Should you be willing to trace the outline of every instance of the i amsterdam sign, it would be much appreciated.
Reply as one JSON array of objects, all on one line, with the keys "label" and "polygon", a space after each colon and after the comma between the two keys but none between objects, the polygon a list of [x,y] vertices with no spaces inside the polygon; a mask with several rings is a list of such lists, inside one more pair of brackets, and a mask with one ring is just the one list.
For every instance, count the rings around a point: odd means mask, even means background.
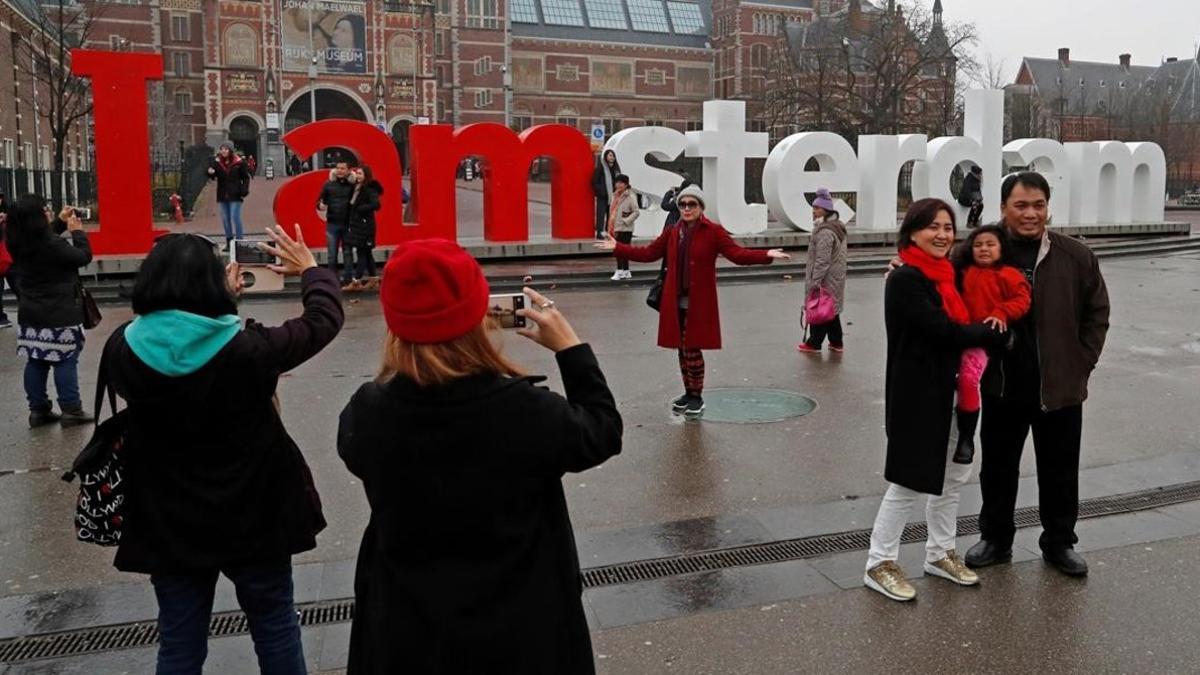
[{"label": "i amsterdam sign", "polygon": [[[986,221],[999,218],[999,188],[1004,166],[1031,166],[1049,179],[1060,224],[1162,222],[1167,162],[1156,143],[1091,142],[1062,144],[1048,139],[1019,139],[1003,145],[1003,92],[970,91],[966,98],[965,136],[929,139],[924,135],[860,136],[857,150],[836,133],[806,132],[787,137],[768,152],[768,134],[745,131],[743,102],[711,101],[704,103],[703,130],[684,133],[661,127],[630,128],[617,133],[607,142],[634,186],[650,196],[660,196],[681,181],[679,176],[646,164],[646,155],[668,161],[683,154],[703,159],[708,215],[736,235],[765,231],[769,214],[800,231],[810,228],[811,208],[805,196],[820,187],[857,194],[857,215],[842,201],[836,205],[845,221],[856,215],[859,230],[891,230],[896,227],[897,177],[905,163],[913,161],[912,196],[939,197],[955,205],[949,179],[955,168],[969,161],[982,167]],[[518,134],[501,125],[483,122],[456,129],[448,125],[418,125],[411,128],[413,222],[402,222],[401,190],[383,192],[377,243],[385,246],[423,237],[456,239],[455,174],[463,157],[480,156],[484,165],[484,237],[491,242],[528,242],[527,180],[530,163],[537,157],[552,157],[551,235],[561,239],[589,239],[593,236],[592,151],[588,137],[571,126],[539,125]],[[163,78],[161,55],[78,50],[73,52],[73,72],[92,79],[93,88],[99,209],[104,221],[92,236],[94,249],[100,254],[139,254],[148,251],[159,232],[152,227],[150,172],[129,172],[128,166],[149,166],[146,81]],[[401,162],[390,136],[367,123],[327,119],[299,127],[282,138],[293,152],[304,157],[331,145],[351,149],[385,186],[401,184]],[[276,223],[299,223],[310,246],[324,245],[325,223],[312,207],[327,174],[315,171],[292,178],[279,191],[273,205]],[[744,193],[745,159],[766,157],[762,188],[768,204],[747,204]],[[657,234],[666,215],[654,207],[637,220],[639,234]],[[810,159],[815,159],[820,170],[805,171]]]}]

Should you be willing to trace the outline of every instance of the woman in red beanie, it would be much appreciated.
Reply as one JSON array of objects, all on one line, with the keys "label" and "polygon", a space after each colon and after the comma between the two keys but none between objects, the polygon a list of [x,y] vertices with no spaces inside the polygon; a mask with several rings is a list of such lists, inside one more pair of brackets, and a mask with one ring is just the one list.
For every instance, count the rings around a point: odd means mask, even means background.
[{"label": "woman in red beanie", "polygon": [[701,349],[721,349],[721,339],[716,281],[716,259],[719,254],[737,265],[769,264],[775,259],[790,259],[781,249],[757,250],[746,249],[736,244],[725,229],[704,216],[704,194],[698,185],[690,185],[676,194],[675,203],[680,213],[679,222],[665,228],[657,239],[643,248],[617,242],[609,235],[595,246],[615,253],[616,258],[644,262],[654,262],[666,258],[666,272],[663,284],[658,337],[658,346],[677,350],[685,392],[671,404],[674,412],[693,418],[702,416],[705,366]]},{"label": "woman in red beanie", "polygon": [[488,285],[477,262],[453,241],[425,240],[400,244],[387,263],[380,294],[388,330],[379,377],[359,389],[341,414],[337,449],[350,471],[361,479],[372,511],[358,557],[355,584],[356,607],[350,642],[348,673],[594,673],[590,639],[582,605],[579,563],[560,479],[566,471],[579,472],[598,465],[621,450],[622,421],[591,347],[581,342],[552,301],[529,289],[523,290],[534,308],[518,311],[531,327],[517,332],[556,353],[566,398],[539,385],[545,377],[530,377],[501,353],[489,335]]}]

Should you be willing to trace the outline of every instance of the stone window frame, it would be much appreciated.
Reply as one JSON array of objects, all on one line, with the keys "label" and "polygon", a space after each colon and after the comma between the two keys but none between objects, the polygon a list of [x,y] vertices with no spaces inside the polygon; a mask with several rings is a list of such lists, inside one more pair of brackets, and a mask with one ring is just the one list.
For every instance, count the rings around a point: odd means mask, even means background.
[{"label": "stone window frame", "polygon": [[580,69],[578,63],[561,63],[556,65],[555,72],[555,80],[562,82],[576,82],[580,80]]},{"label": "stone window frame", "polygon": [[652,86],[665,86],[667,83],[667,70],[660,68],[649,68],[644,71],[644,80],[647,85]]}]

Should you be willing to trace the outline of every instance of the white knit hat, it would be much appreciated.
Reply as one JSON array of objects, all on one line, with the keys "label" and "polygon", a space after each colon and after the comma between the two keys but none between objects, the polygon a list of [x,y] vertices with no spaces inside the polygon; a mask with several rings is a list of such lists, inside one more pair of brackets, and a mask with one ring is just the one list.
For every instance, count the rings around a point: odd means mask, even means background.
[{"label": "white knit hat", "polygon": [[706,207],[706,202],[704,194],[701,188],[697,184],[692,184],[680,191],[675,197],[676,204],[687,195],[696,198],[700,203],[702,208]]}]

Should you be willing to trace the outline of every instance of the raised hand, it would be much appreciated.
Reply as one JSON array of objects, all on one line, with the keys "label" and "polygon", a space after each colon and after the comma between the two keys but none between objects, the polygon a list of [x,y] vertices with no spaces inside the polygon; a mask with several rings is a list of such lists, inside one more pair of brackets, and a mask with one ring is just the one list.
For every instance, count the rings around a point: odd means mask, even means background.
[{"label": "raised hand", "polygon": [[607,230],[604,234],[604,239],[595,243],[594,246],[595,248],[607,251],[615,251],[617,244],[617,242]]},{"label": "raised hand", "polygon": [[521,290],[532,303],[534,307],[518,310],[517,314],[526,318],[527,322],[535,325],[536,329],[528,327],[517,330],[517,333],[555,352],[561,351],[582,343],[573,329],[559,310],[555,307],[554,302],[530,288],[526,287]]},{"label": "raised hand", "polygon": [[273,245],[262,242],[258,243],[259,248],[277,257],[281,264],[269,265],[268,269],[286,275],[298,275],[309,269],[318,266],[312,252],[305,244],[300,226],[297,222],[295,226],[295,239],[291,238],[282,227],[267,227],[266,232],[275,244]]}]

